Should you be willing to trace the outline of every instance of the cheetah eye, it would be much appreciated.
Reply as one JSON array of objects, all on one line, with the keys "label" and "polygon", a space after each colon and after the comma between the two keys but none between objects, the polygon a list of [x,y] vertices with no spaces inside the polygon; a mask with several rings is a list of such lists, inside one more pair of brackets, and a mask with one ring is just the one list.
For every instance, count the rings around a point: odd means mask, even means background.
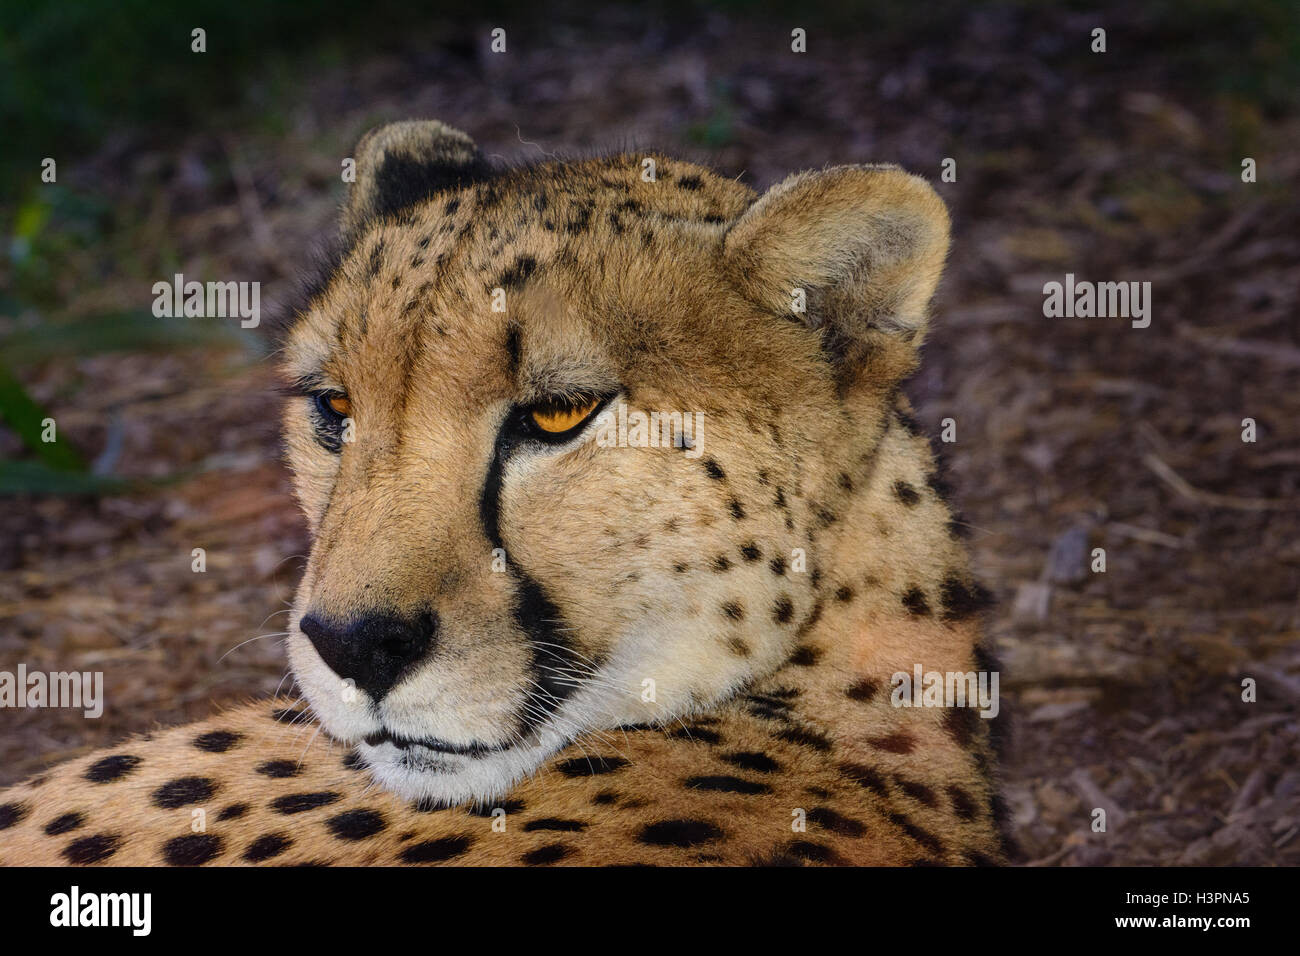
[{"label": "cheetah eye", "polygon": [[585,422],[602,403],[601,399],[592,397],[579,400],[575,402],[559,399],[550,400],[533,406],[528,409],[527,417],[533,426],[546,437],[559,437],[574,431]]},{"label": "cheetah eye", "polygon": [[319,410],[329,419],[340,419],[348,417],[351,413],[350,399],[344,394],[323,392],[316,395],[316,403]]}]

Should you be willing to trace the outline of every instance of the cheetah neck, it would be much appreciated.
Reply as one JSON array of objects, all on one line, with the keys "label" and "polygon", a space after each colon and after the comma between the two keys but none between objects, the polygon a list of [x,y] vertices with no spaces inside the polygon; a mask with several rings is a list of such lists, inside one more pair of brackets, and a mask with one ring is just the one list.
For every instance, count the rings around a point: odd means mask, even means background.
[{"label": "cheetah neck", "polygon": [[917,433],[906,405],[900,402],[898,410],[879,426],[879,436],[858,459],[856,467],[825,483],[835,487],[812,510],[834,518],[809,543],[825,558],[813,564],[816,603],[800,630],[791,659],[764,685],[799,688],[807,714],[841,715],[843,699],[870,695],[869,689],[887,692],[897,674],[970,672],[975,666],[980,635],[976,617],[984,602],[983,591],[971,578],[969,559],[927,439]]}]

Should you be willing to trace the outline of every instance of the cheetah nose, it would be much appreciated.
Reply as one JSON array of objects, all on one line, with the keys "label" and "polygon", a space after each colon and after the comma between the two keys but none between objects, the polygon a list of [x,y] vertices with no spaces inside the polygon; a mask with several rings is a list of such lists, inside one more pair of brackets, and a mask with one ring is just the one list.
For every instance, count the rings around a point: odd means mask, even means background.
[{"label": "cheetah nose", "polygon": [[425,611],[408,619],[383,612],[343,622],[334,621],[314,613],[304,616],[298,625],[326,665],[342,678],[350,679],[377,702],[431,650],[436,640],[439,623],[437,612]]}]

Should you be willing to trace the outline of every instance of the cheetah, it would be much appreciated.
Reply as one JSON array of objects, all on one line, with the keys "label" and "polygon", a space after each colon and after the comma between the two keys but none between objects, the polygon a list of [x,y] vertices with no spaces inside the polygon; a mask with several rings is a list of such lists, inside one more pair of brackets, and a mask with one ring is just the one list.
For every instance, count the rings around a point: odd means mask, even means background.
[{"label": "cheetah", "polygon": [[986,593],[975,581],[933,454],[899,387],[914,371],[950,239],[947,209],[927,182],[891,166],[840,166],[793,175],[761,195],[706,168],[652,152],[512,166],[489,163],[466,134],[434,121],[407,121],[374,129],[359,142],[335,255],[283,332],[284,445],[313,544],[293,609],[287,651],[302,698],[247,703],[196,724],[156,732],[54,768],[0,794],[0,862],[7,864],[966,865],[1008,861],[991,722],[969,706],[901,706],[898,674],[995,672],[979,634]]}]

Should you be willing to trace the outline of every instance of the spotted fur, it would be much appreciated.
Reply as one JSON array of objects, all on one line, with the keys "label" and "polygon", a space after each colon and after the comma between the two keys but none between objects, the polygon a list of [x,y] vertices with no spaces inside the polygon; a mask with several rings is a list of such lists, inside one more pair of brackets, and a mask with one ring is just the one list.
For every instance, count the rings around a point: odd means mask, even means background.
[{"label": "spotted fur", "polygon": [[[342,216],[342,254],[288,330],[282,367],[291,391],[284,428],[296,489],[315,541],[290,624],[289,653],[305,702],[259,702],[66,764],[0,795],[0,863],[159,864],[978,864],[1004,861],[988,725],[969,710],[893,707],[889,680],[896,671],[975,671],[980,665],[978,614],[984,602],[899,384],[913,371],[949,240],[945,208],[924,182],[890,167],[841,167],[794,176],[762,195],[700,167],[650,153],[494,170],[464,134],[426,121],[380,128],[358,146],[358,179]],[[518,430],[531,404],[591,396],[605,409],[703,413],[700,441],[654,448],[603,446],[589,424],[558,445]],[[319,396],[346,395],[350,422],[334,422]],[[347,682],[360,647],[378,648]]]}]

